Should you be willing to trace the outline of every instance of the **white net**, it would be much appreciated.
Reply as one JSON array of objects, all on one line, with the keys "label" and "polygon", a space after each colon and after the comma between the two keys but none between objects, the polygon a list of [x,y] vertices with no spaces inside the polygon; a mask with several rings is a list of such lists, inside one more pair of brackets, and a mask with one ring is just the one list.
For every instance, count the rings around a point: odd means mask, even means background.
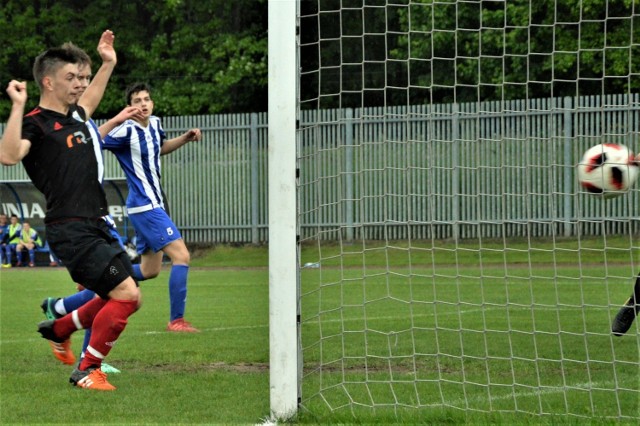
[{"label": "white net", "polygon": [[301,406],[313,412],[437,407],[484,412],[502,411],[640,420],[640,385],[638,320],[623,337],[611,336],[612,320],[631,292],[638,266],[639,192],[636,186],[623,196],[607,200],[580,190],[574,171],[585,149],[602,142],[622,143],[637,152],[640,127],[640,11],[636,1],[483,1],[321,0],[300,2],[299,224],[302,245],[300,283]]}]

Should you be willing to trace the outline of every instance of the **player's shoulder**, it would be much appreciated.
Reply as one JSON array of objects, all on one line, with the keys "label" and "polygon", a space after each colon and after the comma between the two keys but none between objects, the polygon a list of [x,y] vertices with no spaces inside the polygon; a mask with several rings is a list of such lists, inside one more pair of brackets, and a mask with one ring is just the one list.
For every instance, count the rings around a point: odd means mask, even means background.
[{"label": "player's shoulder", "polygon": [[77,121],[85,122],[92,119],[87,115],[86,111],[81,105],[77,104],[72,104],[69,109],[69,113],[68,114],[69,116]]},{"label": "player's shoulder", "polygon": [[51,120],[53,115],[52,111],[42,108],[38,106],[26,114],[25,114],[23,119],[23,123],[28,125],[33,124],[42,124],[47,122]]},{"label": "player's shoulder", "polygon": [[22,130],[23,128],[23,137],[30,140],[32,143],[45,135],[50,133],[58,129],[62,126],[61,121],[64,122],[63,117],[59,114],[57,114],[50,110],[38,106],[23,116]]},{"label": "player's shoulder", "polygon": [[127,137],[130,133],[132,128],[136,127],[136,123],[133,119],[128,119],[123,122],[115,127],[110,131],[108,135],[109,137],[118,138]]},{"label": "player's shoulder", "polygon": [[162,127],[162,121],[160,117],[153,115],[149,117],[149,123],[154,127]]}]

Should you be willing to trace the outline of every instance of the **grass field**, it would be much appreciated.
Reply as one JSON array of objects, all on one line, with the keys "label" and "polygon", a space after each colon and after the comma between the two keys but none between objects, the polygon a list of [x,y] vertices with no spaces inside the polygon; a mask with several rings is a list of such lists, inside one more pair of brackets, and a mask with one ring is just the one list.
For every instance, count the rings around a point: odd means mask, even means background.
[{"label": "grass field", "polygon": [[[304,246],[301,262],[321,262],[322,268],[302,270],[304,383],[303,404],[297,423],[515,424],[636,424],[640,413],[640,350],[636,327],[620,340],[608,335],[609,320],[630,291],[633,251],[626,240],[609,240],[604,250],[598,241],[549,245],[515,242],[506,248],[499,243],[466,245],[401,243],[385,247],[374,244]],[[187,336],[163,332],[168,319],[167,268],[159,278],[142,283],[144,307],[134,315],[107,361],[124,371],[109,378],[118,391],[111,393],[81,391],[67,384],[70,368],[58,363],[36,331],[36,324],[43,318],[38,305],[45,296],[63,296],[74,289],[64,268],[13,269],[0,271],[0,424],[66,423],[115,424],[256,424],[269,415],[268,280],[266,247],[219,247],[208,251],[194,251],[186,317],[203,332]],[[82,335],[74,336],[74,348],[79,348]]]},{"label": "grass field", "polygon": [[[68,382],[70,368],[59,363],[53,358],[47,344],[36,332],[36,325],[43,317],[38,305],[45,296],[62,296],[74,290],[65,268],[43,268],[2,270],[0,278],[1,337],[0,356],[1,385],[0,392],[0,421],[5,424],[69,423],[138,424],[255,423],[269,414],[268,359],[268,277],[266,268],[204,270],[194,267],[190,273],[187,318],[203,332],[196,334],[172,334],[164,332],[168,318],[167,270],[156,279],[144,282],[142,287],[144,302],[142,309],[131,318],[126,330],[109,356],[109,362],[123,370],[122,374],[110,376],[110,380],[118,389],[113,393],[89,392],[72,387]],[[80,348],[82,334],[76,334],[73,340],[74,348]]]},{"label": "grass field", "polygon": [[436,424],[464,413],[463,420],[486,421],[500,411],[502,422],[558,422],[583,420],[609,422],[621,420],[636,424],[640,415],[640,348],[637,336],[637,323],[623,339],[610,336],[610,321],[632,289],[635,249],[629,240],[609,238],[605,245],[603,239],[555,241],[470,242],[457,245],[438,242],[398,242],[382,248],[370,243],[359,243],[341,248],[341,256],[336,256],[332,247],[317,247],[315,255],[302,260],[322,263],[323,268],[303,271],[302,316],[303,356],[306,374],[303,383],[303,406],[316,413],[329,406],[336,413],[358,413],[357,417],[384,415],[412,420],[416,410],[424,420],[439,410],[446,411]]}]

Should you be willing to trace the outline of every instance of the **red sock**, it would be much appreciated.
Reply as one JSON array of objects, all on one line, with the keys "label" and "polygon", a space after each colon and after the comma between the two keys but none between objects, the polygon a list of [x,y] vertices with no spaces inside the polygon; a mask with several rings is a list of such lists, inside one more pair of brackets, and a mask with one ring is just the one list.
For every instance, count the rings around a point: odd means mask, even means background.
[{"label": "red sock", "polygon": [[[106,300],[96,297],[85,304],[76,310],[55,321],[52,329],[57,336],[66,340],[72,333],[79,329],[86,329],[91,327],[95,317],[107,302]],[[80,323],[80,328],[76,322],[76,321]]]},{"label": "red sock", "polygon": [[83,359],[79,367],[80,370],[84,370],[90,366],[100,366],[103,360],[107,355],[126,326],[128,317],[137,310],[137,302],[128,300],[120,300],[110,299],[95,317],[93,322],[91,338]]}]

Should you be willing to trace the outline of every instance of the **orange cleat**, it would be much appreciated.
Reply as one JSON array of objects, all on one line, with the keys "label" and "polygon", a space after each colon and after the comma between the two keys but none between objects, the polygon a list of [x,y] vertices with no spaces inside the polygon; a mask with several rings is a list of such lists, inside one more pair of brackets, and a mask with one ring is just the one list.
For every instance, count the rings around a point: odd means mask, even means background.
[{"label": "orange cleat", "polygon": [[111,391],[116,389],[116,387],[110,384],[107,380],[107,375],[98,368],[88,369],[86,371],[80,370],[76,368],[73,372],[69,380],[74,385],[86,389],[104,391]]},{"label": "orange cleat", "polygon": [[178,318],[168,323],[167,331],[174,332],[184,332],[188,333],[199,332],[199,330],[193,327],[190,323],[186,321],[182,318]]},{"label": "orange cleat", "polygon": [[63,363],[68,365],[72,365],[76,362],[76,358],[74,354],[71,349],[71,342],[69,338],[61,343],[58,343],[50,340],[48,341],[51,347],[53,353],[56,358]]},{"label": "orange cleat", "polygon": [[[76,359],[75,356],[71,350],[71,344],[70,337],[64,340],[56,335],[53,330],[53,327],[55,320],[47,320],[39,323],[38,326],[38,331],[42,336],[43,338],[47,339],[51,347],[55,357],[62,362],[69,365],[73,365]],[[50,306],[46,303],[50,300],[55,300],[52,298],[47,298],[43,303],[43,311],[47,314],[44,308]]]}]

